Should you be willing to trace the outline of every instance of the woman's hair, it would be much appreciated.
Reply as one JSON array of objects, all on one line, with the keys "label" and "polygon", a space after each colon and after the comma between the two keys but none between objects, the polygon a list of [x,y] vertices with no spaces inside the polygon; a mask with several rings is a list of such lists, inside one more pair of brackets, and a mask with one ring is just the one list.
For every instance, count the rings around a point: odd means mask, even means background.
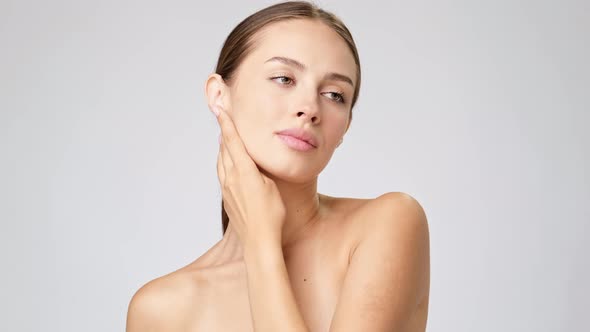
[{"label": "woman's hair", "polygon": [[[332,28],[340,35],[350,48],[356,64],[356,74],[357,79],[354,92],[352,99],[349,121],[352,121],[352,110],[357,100],[359,92],[361,79],[360,62],[356,46],[350,32],[341,20],[333,14],[322,9],[312,3],[304,1],[286,1],[262,9],[247,17],[232,30],[225,41],[220,53],[216,67],[215,72],[221,76],[227,85],[231,85],[237,69],[241,63],[255,47],[255,41],[253,37],[259,30],[269,24],[281,21],[296,19],[310,19],[317,20],[327,25]],[[229,219],[224,207],[223,198],[221,203],[222,225],[222,230],[224,235],[229,222]]]}]

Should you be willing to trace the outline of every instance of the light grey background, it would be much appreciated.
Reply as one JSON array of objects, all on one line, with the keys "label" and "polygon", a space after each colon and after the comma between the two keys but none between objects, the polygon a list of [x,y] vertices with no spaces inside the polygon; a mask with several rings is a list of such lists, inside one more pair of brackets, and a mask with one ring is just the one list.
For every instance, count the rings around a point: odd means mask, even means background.
[{"label": "light grey background", "polygon": [[[590,135],[587,128],[590,123],[590,2],[584,1],[315,1],[340,16],[353,33],[361,55],[363,82],[351,129],[320,178],[318,191],[335,196],[374,197],[388,191],[403,191],[417,198],[427,212],[431,235],[431,291],[428,331],[590,331],[586,314],[590,307],[588,226],[590,219]],[[123,331],[128,301],[140,285],[192,262],[221,238],[218,179],[215,172],[218,127],[204,100],[204,81],[213,68],[224,39],[240,20],[274,1],[72,1],[0,1],[0,180],[1,260],[0,331]]]}]

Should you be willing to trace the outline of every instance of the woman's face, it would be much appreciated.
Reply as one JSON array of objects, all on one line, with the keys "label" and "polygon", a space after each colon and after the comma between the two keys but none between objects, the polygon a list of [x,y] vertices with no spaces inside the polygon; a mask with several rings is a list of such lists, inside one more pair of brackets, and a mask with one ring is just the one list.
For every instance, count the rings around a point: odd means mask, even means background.
[{"label": "woman's face", "polygon": [[[226,109],[230,114],[250,156],[260,168],[273,176],[289,182],[302,183],[314,179],[326,166],[339,142],[348,128],[351,109],[351,101],[356,81],[356,65],[352,53],[344,40],[330,27],[317,21],[298,19],[269,24],[255,35],[255,49],[247,56],[237,70],[234,81],[228,91],[229,105]],[[307,151],[299,151],[288,146],[276,132],[290,128],[300,128],[314,135],[317,143],[315,148]],[[305,67],[288,60],[279,60],[275,57],[292,59]],[[346,81],[343,77],[349,78],[352,83]]]}]

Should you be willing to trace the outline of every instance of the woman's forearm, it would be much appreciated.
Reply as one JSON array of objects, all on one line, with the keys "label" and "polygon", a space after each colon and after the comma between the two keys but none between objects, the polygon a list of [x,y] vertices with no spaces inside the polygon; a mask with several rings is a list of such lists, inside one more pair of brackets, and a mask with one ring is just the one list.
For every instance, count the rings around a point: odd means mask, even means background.
[{"label": "woman's forearm", "polygon": [[268,241],[244,246],[244,257],[247,273],[250,306],[255,332],[276,331],[301,332],[309,332],[297,305],[289,279],[280,241]]}]

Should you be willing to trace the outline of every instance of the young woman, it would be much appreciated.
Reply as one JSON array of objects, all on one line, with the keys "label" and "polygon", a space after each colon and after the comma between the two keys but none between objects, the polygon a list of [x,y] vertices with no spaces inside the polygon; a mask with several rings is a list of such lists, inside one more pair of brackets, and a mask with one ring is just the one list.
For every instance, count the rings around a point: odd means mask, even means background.
[{"label": "young woman", "polygon": [[221,130],[217,170],[223,196],[222,205],[223,238],[199,258],[183,268],[151,281],[139,289],[130,302],[127,320],[127,331],[307,331],[358,332],[425,331],[428,307],[430,275],[429,234],[426,216],[420,204],[409,195],[401,192],[389,192],[372,199],[333,197],[317,193],[317,179],[349,128],[361,81],[359,57],[351,33],[337,17],[306,2],[288,2],[270,6],[246,18],[229,35],[220,54],[215,73],[208,77],[205,90],[210,110],[215,114]]}]

